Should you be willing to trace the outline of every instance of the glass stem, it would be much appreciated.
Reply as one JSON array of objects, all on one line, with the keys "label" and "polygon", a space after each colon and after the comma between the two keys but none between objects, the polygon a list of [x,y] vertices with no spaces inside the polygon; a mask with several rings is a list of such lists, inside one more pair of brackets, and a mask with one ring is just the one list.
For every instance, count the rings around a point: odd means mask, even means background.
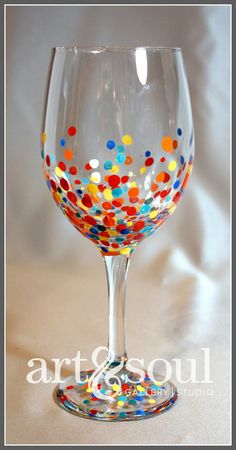
[{"label": "glass stem", "polygon": [[126,361],[127,357],[125,345],[125,305],[126,283],[129,261],[130,258],[126,255],[121,254],[114,256],[104,256],[104,259],[106,268],[108,287],[109,311],[109,332],[108,345],[109,353],[114,361]]}]

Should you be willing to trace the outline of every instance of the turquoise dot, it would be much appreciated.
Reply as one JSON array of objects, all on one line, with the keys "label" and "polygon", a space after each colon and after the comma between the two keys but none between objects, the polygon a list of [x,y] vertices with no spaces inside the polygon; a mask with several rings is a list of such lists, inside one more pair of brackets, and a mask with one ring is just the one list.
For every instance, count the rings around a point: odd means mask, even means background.
[{"label": "turquoise dot", "polygon": [[127,402],[130,404],[135,405],[136,403],[136,401],[132,399]]},{"label": "turquoise dot", "polygon": [[111,161],[106,161],[104,164],[104,169],[106,170],[110,170],[111,169],[113,165]]},{"label": "turquoise dot", "polygon": [[120,152],[124,152],[125,150],[125,149],[122,145],[118,145],[117,147],[117,151]]},{"label": "turquoise dot", "polygon": [[116,161],[121,164],[123,164],[125,162],[126,158],[125,154],[123,153],[118,153],[116,157]]},{"label": "turquoise dot", "polygon": [[123,188],[123,191],[124,193],[128,191],[129,189],[127,185],[126,184]]},{"label": "turquoise dot", "polygon": [[118,188],[116,188],[112,190],[112,196],[115,198],[117,198],[121,196],[122,194],[122,189]]},{"label": "turquoise dot", "polygon": [[89,180],[86,178],[82,178],[82,183],[87,185],[88,183],[89,185]]},{"label": "turquoise dot", "polygon": [[148,212],[150,209],[150,205],[146,204],[145,204],[141,207],[140,211],[142,214]]},{"label": "turquoise dot", "polygon": [[127,397],[125,396],[120,396],[119,395],[118,400],[121,401],[125,402],[127,399]]},{"label": "turquoise dot", "polygon": [[83,404],[84,403],[85,404],[89,404],[90,403],[89,400],[84,400]]},{"label": "turquoise dot", "polygon": [[171,196],[169,195],[165,198],[165,202],[169,202],[171,200]]}]

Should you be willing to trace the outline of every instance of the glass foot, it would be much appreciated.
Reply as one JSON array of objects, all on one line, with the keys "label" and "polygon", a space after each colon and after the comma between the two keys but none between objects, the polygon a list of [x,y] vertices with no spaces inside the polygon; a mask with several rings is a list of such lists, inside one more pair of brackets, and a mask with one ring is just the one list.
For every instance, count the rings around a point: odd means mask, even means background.
[{"label": "glass foot", "polygon": [[66,410],[76,415],[86,418],[104,421],[117,421],[138,420],[155,416],[160,414],[174,405],[177,399],[177,390],[169,381],[161,382],[162,378],[155,373],[152,378],[159,381],[153,382],[146,373],[143,381],[139,382],[140,376],[129,371],[124,367],[107,381],[106,376],[107,372],[104,371],[100,372],[99,378],[92,384],[95,374],[94,370],[89,370],[80,372],[80,383],[76,382],[74,377],[69,377],[60,384],[57,391],[57,402]]}]

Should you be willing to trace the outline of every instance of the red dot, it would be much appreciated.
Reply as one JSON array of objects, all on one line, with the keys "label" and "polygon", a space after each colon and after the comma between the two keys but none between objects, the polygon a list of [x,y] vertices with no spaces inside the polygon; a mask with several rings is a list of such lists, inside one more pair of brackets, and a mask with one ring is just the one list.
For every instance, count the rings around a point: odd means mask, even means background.
[{"label": "red dot", "polygon": [[89,224],[93,226],[96,226],[97,224],[96,220],[92,217],[88,215],[86,216],[85,216],[84,220]]},{"label": "red dot", "polygon": [[73,192],[69,191],[67,194],[68,199],[72,202],[75,203],[77,203],[77,197]]},{"label": "red dot", "polygon": [[60,184],[63,189],[67,191],[69,190],[69,185],[67,181],[63,178],[60,180]]},{"label": "red dot", "polygon": [[50,158],[48,154],[46,157],[46,163],[49,167],[50,165]]},{"label": "red dot", "polygon": [[144,229],[145,223],[144,221],[139,221],[135,223],[134,226],[134,230],[137,231],[141,230],[143,227]]},{"label": "red dot", "polygon": [[92,408],[89,412],[91,413],[89,414],[96,415],[97,414],[97,410],[93,409]]},{"label": "red dot", "polygon": [[82,204],[87,207],[90,208],[94,205],[93,204],[91,200],[91,198],[88,194],[84,194],[84,195],[81,201],[82,201]]},{"label": "red dot", "polygon": [[106,210],[110,210],[112,207],[111,203],[107,202],[103,202],[102,205],[102,207]]},{"label": "red dot", "polygon": [[121,182],[124,184],[128,182],[129,178],[128,176],[122,176],[121,178]]},{"label": "red dot", "polygon": [[164,177],[163,182],[166,183],[170,180],[170,175],[168,173],[164,173]]},{"label": "red dot", "polygon": [[50,179],[50,183],[53,190],[56,191],[57,190],[57,186],[54,180]]},{"label": "red dot", "polygon": [[102,242],[100,243],[108,247],[110,246],[110,243],[107,241],[103,240],[99,241]]},{"label": "red dot", "polygon": [[76,133],[76,128],[74,126],[70,126],[68,129],[68,132],[69,136],[74,136]]},{"label": "red dot", "polygon": [[121,224],[117,226],[116,225],[116,230],[119,232],[126,229],[126,225],[122,224]]},{"label": "red dot", "polygon": [[173,143],[173,147],[175,150],[176,148],[177,150],[178,144],[177,140],[174,140]]},{"label": "red dot", "polygon": [[162,163],[166,161],[165,157],[161,157],[160,160],[161,164]]},{"label": "red dot", "polygon": [[110,177],[109,175],[108,181],[109,185],[114,188],[118,186],[120,182],[120,177],[116,175],[111,175]]},{"label": "red dot", "polygon": [[161,198],[165,198],[168,194],[168,191],[166,190],[164,190],[160,192],[160,194]]},{"label": "red dot", "polygon": [[86,163],[85,168],[85,170],[91,170],[92,168],[89,163]]},{"label": "red dot", "polygon": [[115,243],[112,243],[111,246],[116,249],[119,248],[119,244]]},{"label": "red dot", "polygon": [[70,174],[72,175],[76,175],[77,173],[77,168],[75,166],[71,166],[69,169]]},{"label": "red dot", "polygon": [[137,211],[135,207],[128,207],[127,209],[127,213],[130,217],[131,216],[135,215]]},{"label": "red dot", "polygon": [[78,179],[76,179],[75,182],[75,184],[81,184],[81,181]]},{"label": "red dot", "polygon": [[68,390],[70,390],[74,388],[74,386],[70,385],[65,388]]},{"label": "red dot", "polygon": [[154,160],[151,156],[150,158],[149,158],[145,161],[145,165],[147,166],[151,166],[153,164]]},{"label": "red dot", "polygon": [[66,171],[66,166],[64,162],[60,161],[58,164],[59,168],[63,171]]}]

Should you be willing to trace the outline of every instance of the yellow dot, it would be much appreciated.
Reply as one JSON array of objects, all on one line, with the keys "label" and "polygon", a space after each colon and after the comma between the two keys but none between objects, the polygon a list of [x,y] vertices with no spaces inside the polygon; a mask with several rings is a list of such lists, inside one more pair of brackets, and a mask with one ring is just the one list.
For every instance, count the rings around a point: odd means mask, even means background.
[{"label": "yellow dot", "polygon": [[103,191],[103,194],[106,200],[109,201],[113,199],[112,193],[111,189],[107,188]]},{"label": "yellow dot", "polygon": [[[117,235],[117,231],[116,230],[112,230],[111,229],[107,230],[110,236],[116,236]],[[105,238],[104,236],[103,239]]]},{"label": "yellow dot", "polygon": [[157,209],[156,211],[154,210],[155,211],[151,211],[149,217],[152,219],[156,217],[158,213]]},{"label": "yellow dot", "polygon": [[133,224],[133,222],[132,221],[128,221],[127,224],[127,225],[131,227]]},{"label": "yellow dot", "polygon": [[191,175],[193,166],[192,164],[190,165],[189,166],[187,170],[187,172],[190,176]]},{"label": "yellow dot", "polygon": [[133,141],[132,136],[128,135],[124,135],[122,138],[122,140],[123,144],[127,145],[131,145]]},{"label": "yellow dot", "polygon": [[155,400],[153,399],[149,399],[149,403],[153,404],[154,402],[155,404]]},{"label": "yellow dot", "polygon": [[57,193],[54,194],[56,199],[60,204],[62,202],[61,197],[59,194],[59,193],[55,192]]},{"label": "yellow dot", "polygon": [[118,173],[119,171],[119,167],[117,165],[113,165],[111,170],[109,171],[113,173]]},{"label": "yellow dot", "polygon": [[161,382],[156,381],[156,382],[153,383],[158,386],[162,386],[163,383]]},{"label": "yellow dot", "polygon": [[94,184],[88,184],[87,187],[88,192],[94,195],[98,192],[98,187]]},{"label": "yellow dot", "polygon": [[113,383],[113,387],[112,387],[114,391],[118,391],[120,389],[119,385],[115,383],[114,385]]},{"label": "yellow dot", "polygon": [[120,253],[125,255],[130,253],[131,249],[129,248],[122,248],[120,251]]},{"label": "yellow dot", "polygon": [[175,170],[177,165],[176,161],[172,160],[172,162],[171,160],[168,166],[168,168],[170,171],[174,171]]},{"label": "yellow dot", "polygon": [[61,177],[63,174],[62,170],[57,166],[55,169],[55,172],[57,176]]},{"label": "yellow dot", "polygon": [[42,135],[42,143],[44,144],[46,141],[46,132],[43,132]]},{"label": "yellow dot", "polygon": [[99,172],[94,172],[92,173],[90,178],[92,182],[97,183],[99,183],[101,180],[101,176]]},{"label": "yellow dot", "polygon": [[137,390],[141,392],[145,391],[144,387],[143,387],[139,385],[137,386]]},{"label": "yellow dot", "polygon": [[131,187],[136,187],[137,185],[138,184],[134,181],[130,183]]},{"label": "yellow dot", "polygon": [[93,392],[92,388],[88,388],[87,387],[86,392],[90,393]]},{"label": "yellow dot", "polygon": [[124,402],[120,400],[116,403],[118,404],[116,405],[123,406]]},{"label": "yellow dot", "polygon": [[140,173],[141,175],[145,173],[147,169],[145,168],[147,167],[141,167],[140,169]]}]

